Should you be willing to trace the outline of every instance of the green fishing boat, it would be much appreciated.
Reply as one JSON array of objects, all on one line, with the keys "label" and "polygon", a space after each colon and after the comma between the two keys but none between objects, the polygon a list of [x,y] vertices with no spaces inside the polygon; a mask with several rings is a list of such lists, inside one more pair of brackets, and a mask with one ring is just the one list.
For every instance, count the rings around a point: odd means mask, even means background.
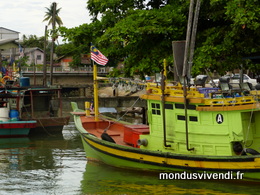
[{"label": "green fishing boat", "polygon": [[[93,116],[89,111],[89,105],[86,111],[79,109],[76,103],[72,101],[73,115],[76,127],[81,135],[83,144],[88,160],[97,160],[112,166],[123,168],[149,170],[154,171],[167,172],[186,171],[190,173],[200,173],[205,175],[191,175],[192,178],[212,179],[214,173],[220,174],[215,176],[219,179],[229,179],[224,177],[227,172],[232,175],[231,179],[260,179],[260,105],[259,101],[260,97],[260,85],[258,84],[253,88],[247,83],[242,83],[236,88],[232,88],[227,78],[220,78],[219,86],[212,88],[204,87],[204,83],[196,83],[191,87],[188,82],[188,73],[186,53],[192,54],[192,52],[186,52],[188,39],[187,37],[185,45],[183,73],[176,71],[181,79],[178,83],[172,83],[166,82],[165,75],[165,71],[162,71],[160,83],[146,83],[146,93],[140,97],[147,101],[147,115],[149,125],[143,124],[136,125],[123,123],[107,119],[98,113],[98,102],[95,100],[95,112]],[[97,101],[97,86],[96,65],[94,65],[94,96]]]},{"label": "green fishing boat", "polygon": [[[109,120],[100,116],[98,118],[93,115],[86,115],[84,111],[79,109],[76,103],[72,102],[74,120],[77,128],[81,134],[83,143],[88,160],[93,159],[98,160],[110,165],[125,168],[134,168],[150,170],[169,171],[191,170],[192,171],[206,171],[221,172],[230,171],[243,173],[245,177],[259,178],[260,174],[260,156],[259,152],[260,144],[260,105],[258,101],[260,93],[260,91],[253,90],[247,95],[242,95],[235,97],[227,97],[228,93],[222,97],[215,96],[223,93],[220,89],[210,94],[205,93],[208,90],[217,90],[204,87],[204,94],[196,88],[188,89],[186,100],[183,97],[183,89],[179,86],[166,87],[164,94],[164,99],[162,102],[161,86],[147,86],[147,93],[141,97],[147,100],[149,125],[132,125]],[[212,96],[205,99],[205,94]],[[190,102],[185,106],[186,101]]]}]

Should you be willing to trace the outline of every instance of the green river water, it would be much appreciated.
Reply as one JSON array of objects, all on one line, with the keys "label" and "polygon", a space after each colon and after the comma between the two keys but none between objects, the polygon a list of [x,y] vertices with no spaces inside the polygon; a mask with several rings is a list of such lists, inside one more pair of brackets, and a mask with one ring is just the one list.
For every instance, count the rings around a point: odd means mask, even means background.
[{"label": "green river water", "polygon": [[215,180],[159,180],[159,173],[154,173],[124,170],[115,168],[102,164],[87,161],[82,145],[80,137],[73,123],[63,129],[63,135],[55,136],[51,135],[26,138],[0,139],[0,194],[7,195],[64,195],[105,194],[178,194],[226,195],[259,194],[259,183],[245,183],[242,181],[227,180],[223,181]]}]

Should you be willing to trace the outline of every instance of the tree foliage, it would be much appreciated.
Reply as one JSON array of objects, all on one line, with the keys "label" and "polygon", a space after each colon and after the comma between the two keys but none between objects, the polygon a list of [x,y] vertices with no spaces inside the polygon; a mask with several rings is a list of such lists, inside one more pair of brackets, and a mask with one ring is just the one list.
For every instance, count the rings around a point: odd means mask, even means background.
[{"label": "tree foliage", "polygon": [[72,43],[68,43],[60,45],[59,45],[56,47],[55,52],[56,53],[58,57],[71,56],[73,57],[73,62],[69,64],[72,65],[70,66],[76,67],[80,66],[81,61],[81,57],[82,51],[81,47],[77,47],[71,42]]},{"label": "tree foliage", "polygon": [[[46,8],[46,10],[45,14],[44,19],[43,21],[47,21],[49,26],[50,25],[53,23],[53,19],[55,21],[55,25],[58,24],[58,26],[61,26],[63,23],[60,17],[59,18],[59,13],[61,9],[62,8],[56,8],[56,11],[55,9],[54,11],[55,7],[53,2],[48,9],[48,7],[44,7]],[[53,17],[53,14],[55,10],[55,17]]]},{"label": "tree foliage", "polygon": [[22,46],[25,47],[29,48],[36,47],[43,49],[44,47],[44,37],[38,37],[35,35],[28,35],[30,36],[23,35],[22,40]]},{"label": "tree foliage", "polygon": [[242,64],[245,68],[249,69],[253,67],[251,63],[243,59],[244,57],[253,55],[259,51],[259,32],[260,18],[259,16],[260,2],[255,0],[231,0],[227,1],[221,0],[212,0],[209,2],[204,1],[201,9],[200,18],[200,24],[196,50],[195,69],[197,73],[205,68],[209,68],[212,70],[216,70],[222,74],[226,71],[240,68]]},{"label": "tree foliage", "polygon": [[[185,40],[189,4],[189,0],[92,0],[88,0],[87,5],[93,20],[90,24],[83,24],[77,28],[68,29],[64,27],[60,27],[60,31],[62,36],[79,48],[84,53],[89,52],[88,43],[93,42],[109,59],[109,66],[116,66],[118,62],[123,62],[125,66],[125,72],[127,76],[138,74],[142,75],[160,71],[163,59],[167,59],[169,64],[173,64],[172,57],[172,41],[181,40]],[[196,43],[195,54],[193,62],[193,74],[197,74],[203,72],[206,68],[212,71],[216,70],[220,73],[238,68],[242,65],[248,69],[255,70],[258,66],[253,65],[250,61],[242,59],[258,52],[260,48],[259,37],[260,39],[260,1],[256,0],[203,0],[201,4]]]},{"label": "tree foliage", "polygon": [[183,14],[174,11],[173,13],[170,6],[166,6],[158,10],[136,10],[131,13],[125,18],[121,20],[112,28],[108,28],[104,34],[97,40],[103,45],[107,45],[106,51],[108,50],[109,56],[118,60],[124,58],[125,67],[125,71],[128,77],[136,73],[138,73],[142,75],[149,74],[153,72],[160,72],[164,58],[171,59],[172,52],[171,45],[172,40],[183,38],[185,34],[183,32],[185,28],[179,28],[185,22]]},{"label": "tree foliage", "polygon": [[63,25],[62,19],[60,18],[59,13],[61,9],[62,8],[57,8],[57,3],[55,2],[53,2],[48,9],[48,7],[45,7],[47,11],[45,13],[44,20],[42,21],[48,21],[48,25],[52,25],[52,29],[47,32],[52,38],[53,42],[57,39],[59,35],[58,32],[56,25],[56,23],[59,27]]},{"label": "tree foliage", "polygon": [[[23,48],[30,48],[37,47],[43,50],[44,48],[45,37],[44,36],[40,37],[38,37],[35,35],[30,35],[28,36],[24,35],[22,36],[22,40],[21,44]],[[50,45],[51,47],[50,41],[47,41],[46,44],[46,59],[49,59],[50,57]],[[54,45],[55,47],[57,46],[55,45]]]}]

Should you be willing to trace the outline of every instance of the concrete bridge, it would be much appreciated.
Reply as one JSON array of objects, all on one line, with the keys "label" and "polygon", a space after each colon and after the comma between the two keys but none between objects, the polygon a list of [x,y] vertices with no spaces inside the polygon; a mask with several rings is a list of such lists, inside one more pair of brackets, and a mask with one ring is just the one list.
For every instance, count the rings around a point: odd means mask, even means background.
[{"label": "concrete bridge", "polygon": [[[133,107],[142,107],[146,108],[146,100],[143,100],[141,99],[137,96],[119,96],[117,97],[105,97],[99,98],[99,107],[111,107],[115,108],[126,107],[126,108]],[[77,102],[80,109],[85,109],[85,103],[86,101],[91,102],[93,102],[93,98],[77,97],[79,98],[73,97],[75,98],[63,98],[63,107],[65,111],[67,111],[71,110],[71,107],[70,102]]]},{"label": "concrete bridge", "polygon": [[[67,68],[66,69],[59,67],[54,67],[53,72],[53,85],[60,85],[64,87],[87,87],[88,85],[93,83],[93,74],[92,67]],[[33,85],[42,85],[43,83],[43,70],[38,68],[28,67],[23,67],[22,70],[22,75],[25,77],[29,77],[30,79],[30,84]],[[98,76],[106,76],[109,72],[110,67],[98,67]],[[50,69],[47,69],[46,78],[47,76],[47,83],[49,79],[50,81]]]},{"label": "concrete bridge", "polygon": [[[64,69],[55,67],[53,70],[53,85],[58,85],[62,86],[63,94],[66,93],[66,94],[72,91],[76,91],[74,96],[67,95],[67,96],[62,98],[63,110],[63,114],[68,115],[71,111],[71,107],[70,102],[77,102],[80,109],[84,109],[86,101],[92,102],[93,100],[92,96],[93,92],[93,73],[91,67],[87,67]],[[141,99],[137,96],[118,96],[114,97],[99,97],[99,107],[111,107],[115,108],[126,107],[126,108],[133,107],[141,107],[146,108],[146,101]],[[30,85],[43,85],[43,71],[40,69],[34,69],[30,67],[29,68],[25,67],[27,68],[22,68],[22,76],[30,78]],[[105,77],[109,73],[109,69],[102,67],[98,67],[98,76],[102,76]],[[47,70],[47,81],[49,80],[50,72],[51,71]]]}]

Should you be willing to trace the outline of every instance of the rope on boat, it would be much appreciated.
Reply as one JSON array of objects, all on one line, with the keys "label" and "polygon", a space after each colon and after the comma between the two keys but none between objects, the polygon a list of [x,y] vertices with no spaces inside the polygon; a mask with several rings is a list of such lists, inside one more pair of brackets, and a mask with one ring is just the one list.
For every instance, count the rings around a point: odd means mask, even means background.
[{"label": "rope on boat", "polygon": [[[42,122],[39,118],[38,120],[42,129],[50,136],[55,136],[49,132],[44,126],[42,123]],[[30,113],[25,106],[21,107],[24,108],[26,113],[27,113],[27,116],[31,117]]]},{"label": "rope on boat", "polygon": [[[50,136],[55,136],[55,135],[50,133],[45,127],[40,119],[38,119],[39,122],[42,129]],[[25,113],[27,113],[27,116],[30,117],[31,117],[31,115],[26,106],[24,104],[20,106],[22,107],[20,108],[24,108],[25,109]],[[67,119],[63,119],[63,121],[55,120],[54,118],[50,117],[49,119],[56,122],[57,123],[64,124],[66,120]],[[26,94],[21,94],[21,99],[23,99],[25,95]],[[22,101],[21,101],[22,103],[24,102]]]},{"label": "rope on boat", "polygon": [[[130,110],[130,109],[126,111],[122,116],[117,119],[117,121],[120,121]],[[136,103],[140,100],[140,97],[137,98],[137,99],[130,108],[133,108]]]},{"label": "rope on boat", "polygon": [[[122,116],[115,120],[115,122],[120,121],[130,110],[130,109],[126,111]],[[111,122],[109,119],[109,125],[104,129],[103,133],[107,133],[106,132],[114,123],[111,124]],[[139,96],[135,102],[134,102],[130,108],[134,107],[134,106],[140,99],[140,98]],[[100,118],[102,118],[101,116]]]},{"label": "rope on boat", "polygon": [[39,122],[43,130],[50,136],[56,136],[52,134],[45,128],[40,119],[38,119]]},{"label": "rope on boat", "polygon": [[244,143],[244,148],[249,147],[253,144],[253,140],[251,144],[247,146],[246,143],[248,139],[251,125],[253,114],[254,113],[253,108],[252,108],[250,116],[250,118],[247,131],[246,133],[246,137]]}]

